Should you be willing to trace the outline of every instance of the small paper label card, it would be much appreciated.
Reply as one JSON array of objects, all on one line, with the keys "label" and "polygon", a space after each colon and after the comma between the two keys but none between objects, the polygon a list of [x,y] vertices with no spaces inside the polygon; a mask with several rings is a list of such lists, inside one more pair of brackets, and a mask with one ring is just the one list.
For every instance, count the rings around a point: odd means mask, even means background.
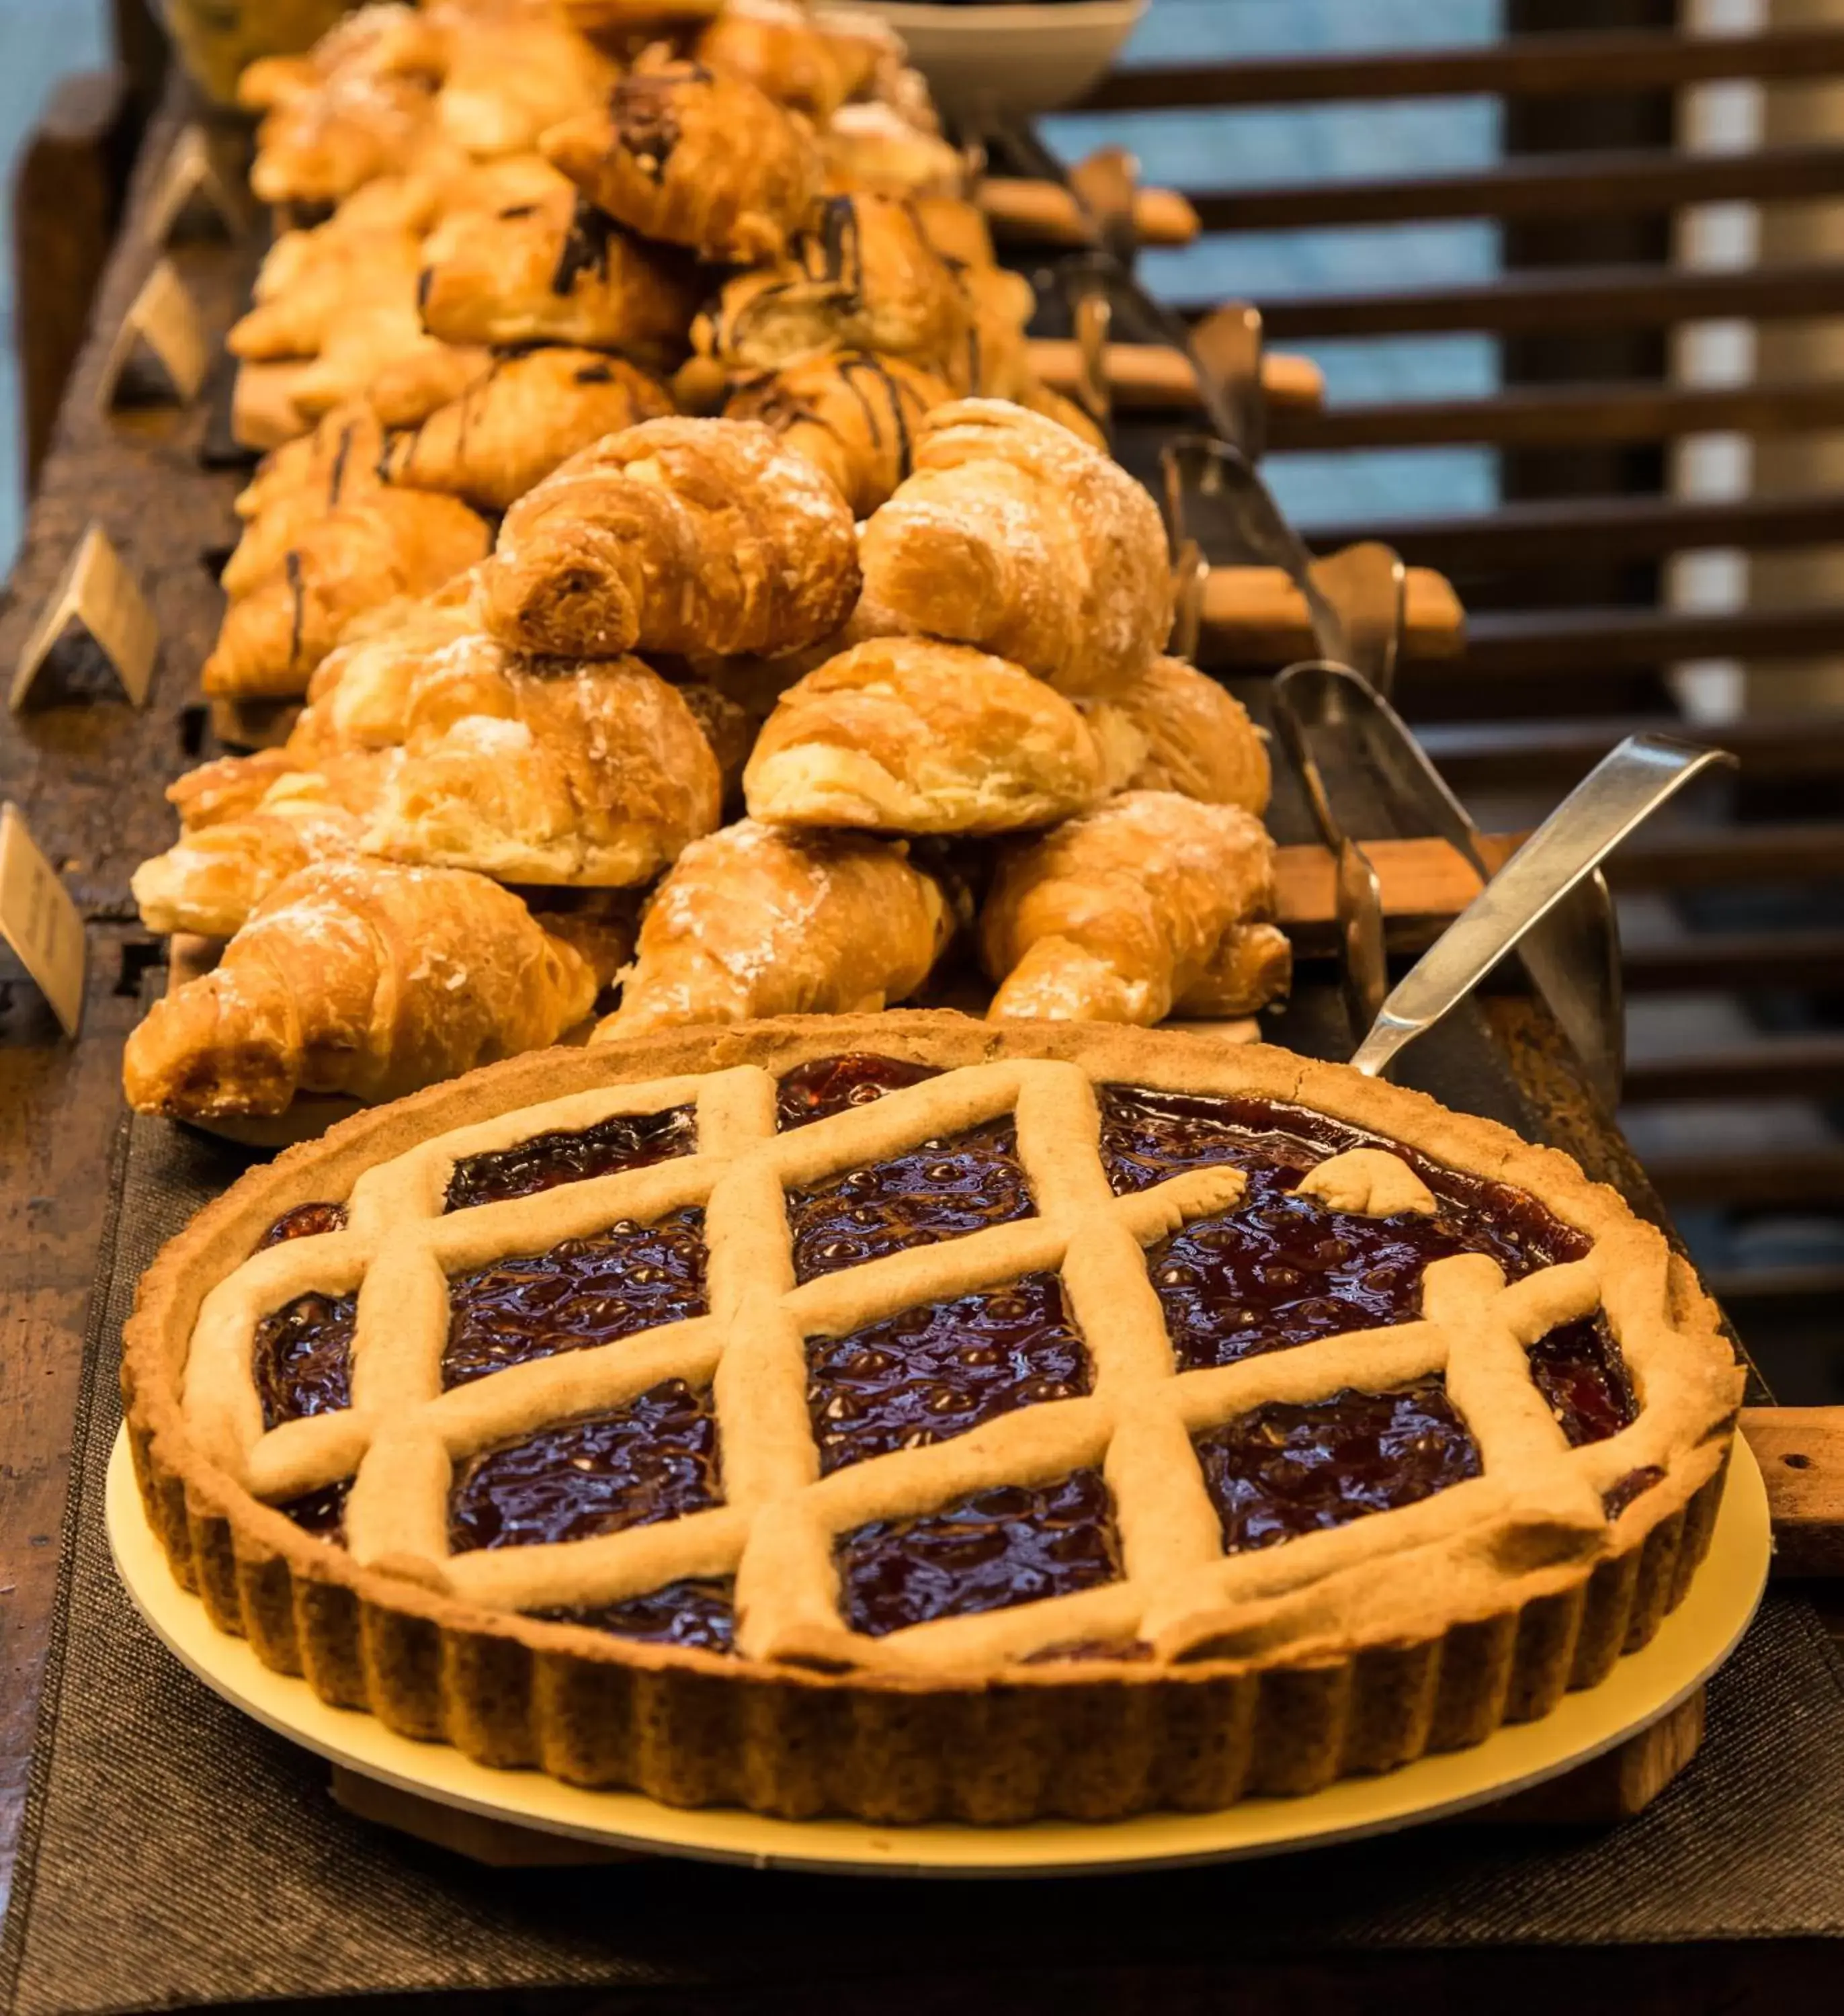
[{"label": "small paper label card", "polygon": [[86,945],[84,927],[74,903],[29,832],[18,808],[9,802],[0,807],[0,932],[47,1000],[67,1034],[74,1040],[81,1023],[85,998]]},{"label": "small paper label card", "polygon": [[164,257],[157,263],[125,315],[106,361],[99,391],[105,412],[120,403],[129,389],[130,366],[134,365],[135,391],[147,391],[141,367],[144,358],[159,368],[180,405],[188,405],[197,396],[208,371],[212,354],[196,304],[171,263]]},{"label": "small paper label card", "polygon": [[[32,630],[15,667],[9,702],[13,711],[20,711],[41,680],[56,668],[67,699],[88,696],[95,690],[99,669],[93,662],[98,652],[113,671],[128,698],[136,706],[145,705],[159,643],[157,623],[138,583],[99,525],[90,524]],[[88,663],[67,662],[67,638],[74,631],[84,641],[75,654]]]}]

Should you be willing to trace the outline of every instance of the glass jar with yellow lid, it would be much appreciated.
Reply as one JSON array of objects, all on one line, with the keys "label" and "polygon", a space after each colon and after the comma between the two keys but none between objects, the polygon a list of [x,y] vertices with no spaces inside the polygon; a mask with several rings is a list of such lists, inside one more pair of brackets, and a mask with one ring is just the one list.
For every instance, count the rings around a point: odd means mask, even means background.
[{"label": "glass jar with yellow lid", "polygon": [[348,8],[350,0],[162,0],[168,27],[189,72],[210,97],[220,103],[234,103],[237,78],[246,64],[261,56],[297,53],[310,47]]}]

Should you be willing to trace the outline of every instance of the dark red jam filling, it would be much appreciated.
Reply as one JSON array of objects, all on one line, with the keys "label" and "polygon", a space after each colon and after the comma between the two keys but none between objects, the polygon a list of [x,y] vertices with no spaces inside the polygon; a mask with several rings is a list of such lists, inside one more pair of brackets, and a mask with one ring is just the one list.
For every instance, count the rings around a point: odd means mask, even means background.
[{"label": "dark red jam filling", "polygon": [[[1102,1089],[1104,1161],[1116,1194],[1134,1192],[1187,1168],[1226,1163],[1245,1172],[1248,1188],[1234,1210],[1194,1221],[1149,1251],[1148,1261],[1182,1370],[1213,1366],[1334,1334],[1410,1321],[1421,1315],[1421,1278],[1430,1262],[1468,1251],[1489,1254],[1511,1278],[1586,1252],[1589,1244],[1525,1193],[1444,1168],[1415,1153],[1302,1109],[1258,1100],[1198,1098],[1112,1085]],[[1400,1154],[1435,1194],[1440,1208],[1432,1215],[1401,1214],[1380,1219],[1334,1211],[1293,1193],[1302,1176],[1323,1160],[1352,1147],[1374,1145]]]},{"label": "dark red jam filling", "polygon": [[346,1206],[336,1202],[314,1202],[297,1206],[279,1217],[264,1235],[255,1250],[259,1252],[297,1238],[319,1236],[344,1229],[347,1222]]},{"label": "dark red jam filling", "polygon": [[999,1287],[906,1310],[841,1337],[809,1339],[808,1399],[823,1471],[829,1472],[871,1456],[947,1439],[1015,1409],[1085,1394],[1092,1383],[1087,1352],[1067,1310],[1059,1276],[1042,1271]]},{"label": "dark red jam filling", "polygon": [[1428,1379],[1383,1395],[1348,1389],[1320,1403],[1270,1402],[1194,1440],[1208,1492],[1220,1517],[1226,1551],[1231,1553],[1266,1546],[1371,1514],[1406,1507],[1481,1473],[1478,1449],[1438,1379]]},{"label": "dark red jam filling", "polygon": [[1007,1117],[947,1139],[927,1141],[889,1160],[848,1172],[813,1188],[787,1193],[797,1278],[802,1282],[917,1245],[936,1243],[1032,1215],[1034,1209],[1023,1167],[1017,1159],[1015,1124]]},{"label": "dark red jam filling", "polygon": [[456,1478],[449,1502],[450,1545],[456,1553],[498,1546],[551,1543],[605,1535],[708,1509],[719,1503],[718,1436],[708,1392],[696,1391],[681,1379],[663,1381],[621,1409],[546,1429],[471,1458]]},{"label": "dark red jam filling", "polygon": [[1637,1406],[1619,1348],[1603,1318],[1583,1318],[1553,1330],[1529,1349],[1533,1377],[1573,1447],[1607,1439],[1633,1422]]},{"label": "dark red jam filling", "polygon": [[533,1613],[544,1620],[573,1624],[608,1633],[643,1643],[681,1646],[726,1654],[734,1650],[733,1584],[728,1580],[686,1579],[671,1583],[657,1590],[616,1603],[592,1607],[549,1610]]},{"label": "dark red jam filling", "polygon": [[1627,1472],[1601,1496],[1604,1510],[1609,1521],[1616,1518],[1644,1492],[1665,1480],[1666,1472],[1661,1467],[1645,1466]]},{"label": "dark red jam filling", "polygon": [[351,1359],[358,1298],[355,1292],[333,1297],[312,1292],[299,1297],[260,1320],[255,1329],[252,1366],[265,1431],[289,1420],[349,1407]]},{"label": "dark red jam filling", "polygon": [[456,1162],[446,1192],[445,1211],[527,1196],[574,1182],[610,1175],[693,1154],[697,1143],[695,1107],[688,1104],[654,1114],[614,1116],[582,1131],[542,1134],[506,1150],[469,1157]]},{"label": "dark red jam filling", "polygon": [[1100,1470],[1088,1468],[1044,1487],[1001,1486],[975,1494],[946,1509],[909,1521],[870,1523],[844,1536],[838,1557],[848,1622],[852,1629],[874,1636],[943,1617],[974,1615],[1074,1593],[1116,1580],[1121,1574],[1119,1548],[1107,1490]]},{"label": "dark red jam filling", "polygon": [[275,1507],[312,1536],[335,1542],[343,1539],[344,1507],[351,1487],[351,1480],[341,1480],[277,1503]]},{"label": "dark red jam filling", "polygon": [[541,1255],[509,1258],[450,1281],[450,1330],[443,1359],[444,1386],[451,1388],[518,1363],[618,1340],[640,1330],[706,1313],[702,1211],[690,1207],[668,1215],[649,1226],[625,1220],[592,1237],[565,1241]]},{"label": "dark red jam filling", "polygon": [[938,1067],[871,1054],[852,1053],[810,1061],[791,1071],[780,1079],[777,1106],[779,1129],[786,1131],[830,1117],[855,1107],[872,1103],[891,1091],[906,1088],[940,1075]]}]

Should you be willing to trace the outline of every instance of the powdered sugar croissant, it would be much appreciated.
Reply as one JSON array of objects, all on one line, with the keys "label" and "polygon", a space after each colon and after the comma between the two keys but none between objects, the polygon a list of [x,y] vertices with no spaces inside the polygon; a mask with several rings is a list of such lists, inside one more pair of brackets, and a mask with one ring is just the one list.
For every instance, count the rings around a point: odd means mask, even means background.
[{"label": "powdered sugar croissant", "polygon": [[1291,969],[1288,940],[1266,920],[1273,905],[1272,843],[1258,819],[1234,806],[1207,805],[1167,791],[1129,791],[1003,855],[979,921],[981,959],[998,987],[990,1016],[1156,1024],[1176,1010],[1212,1015],[1246,1014],[1285,991]]},{"label": "powdered sugar croissant", "polygon": [[939,885],[910,864],[899,844],[858,835],[784,833],[746,819],[691,845],[661,884],[643,920],[635,965],[625,979],[620,1009],[597,1026],[598,1039],[700,1023],[727,1024],[776,1013],[872,1011],[904,999],[921,985],[951,936],[953,918]]},{"label": "powdered sugar croissant", "polygon": [[127,1043],[123,1077],[135,1110],[200,1119],[281,1114],[299,1093],[344,1094],[372,1101],[393,1098],[504,1057],[549,1045],[588,1013],[597,991],[595,974],[578,949],[542,929],[517,897],[479,875],[355,859],[312,864],[280,884],[229,943],[218,967],[158,1001]]},{"label": "powdered sugar croissant", "polygon": [[503,511],[571,455],[609,434],[672,412],[671,397],[657,380],[622,358],[581,348],[554,347],[500,357],[456,400],[438,409],[416,428],[394,437],[383,467],[388,480],[408,488],[441,491],[484,510]]},{"label": "powdered sugar croissant", "polygon": [[1162,656],[1086,710],[1097,729],[1140,745],[1124,787],[1173,791],[1205,802],[1237,805],[1258,815],[1266,810],[1272,783],[1266,746],[1242,705],[1216,681],[1181,660]]},{"label": "powdered sugar croissant", "polygon": [[763,427],[749,423],[670,418],[643,423],[573,456],[506,513],[493,560],[480,572],[485,621],[490,632],[517,649],[564,655],[613,656],[636,647],[672,653],[776,652],[798,648],[827,634],[843,621],[857,598],[858,573],[852,513],[830,481]]},{"label": "powdered sugar croissant", "polygon": [[1172,594],[1164,527],[1152,497],[1120,466],[1054,421],[1000,401],[969,400],[935,409],[917,429],[913,473],[866,525],[859,543],[866,599],[888,611],[906,628],[977,645],[1014,661],[1074,695],[1104,694],[1140,671],[1163,644],[1172,623]]},{"label": "powdered sugar croissant", "polygon": [[708,258],[740,261],[774,257],[819,188],[822,170],[818,147],[806,121],[780,106],[747,79],[715,73],[697,63],[649,61],[616,85],[600,108],[560,124],[543,135],[542,151],[596,203],[641,236],[690,247]]},{"label": "powdered sugar croissant", "polygon": [[859,643],[790,686],[762,728],[745,773],[746,800],[751,818],[775,824],[841,827],[902,834],[994,834],[1050,825],[1095,802],[1109,783],[1109,758],[1074,704],[1021,668],[967,646],[902,637]]}]

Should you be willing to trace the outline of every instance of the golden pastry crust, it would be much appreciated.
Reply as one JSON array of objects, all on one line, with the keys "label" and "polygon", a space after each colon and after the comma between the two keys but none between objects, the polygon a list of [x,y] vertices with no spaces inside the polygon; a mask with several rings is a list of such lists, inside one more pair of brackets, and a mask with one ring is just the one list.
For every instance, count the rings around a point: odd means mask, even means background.
[{"label": "golden pastry crust", "polygon": [[364,396],[383,426],[390,430],[416,427],[441,407],[459,398],[492,367],[495,354],[485,345],[452,344],[430,337],[420,344],[381,365],[366,384]]},{"label": "golden pastry crust", "polygon": [[1073,695],[1104,695],[1137,675],[1162,646],[1171,627],[1172,592],[1164,529],[1154,500],[1125,470],[1052,420],[996,400],[967,400],[935,410],[916,430],[915,472],[865,526],[859,544],[866,597],[909,628],[977,645],[1021,664]]},{"label": "golden pastry crust", "polygon": [[343,642],[318,664],[308,685],[307,705],[290,733],[285,751],[300,766],[324,769],[330,757],[358,751],[377,751],[401,745],[407,733],[412,693],[424,667],[451,646],[478,633],[478,621],[465,597],[448,603],[416,600],[381,605],[348,627]]},{"label": "golden pastry crust", "polygon": [[318,205],[337,202],[375,177],[408,171],[434,133],[433,97],[426,80],[344,69],[312,89],[287,98],[265,115],[259,128],[250,185],[263,203]]},{"label": "golden pastry crust", "polygon": [[997,257],[987,218],[978,203],[963,196],[924,194],[912,198],[914,211],[925,236],[938,253],[958,268],[991,268],[997,264]]},{"label": "golden pastry crust", "polygon": [[393,440],[384,467],[387,480],[404,487],[452,494],[482,510],[503,512],[571,455],[603,437],[673,411],[672,398],[657,380],[621,357],[586,349],[558,346],[499,358],[458,398]]},{"label": "golden pastry crust", "polygon": [[456,500],[436,494],[383,488],[332,512],[305,531],[272,574],[228,608],[214,650],[203,667],[201,683],[209,696],[288,697],[304,693],[314,668],[335,647],[351,619],[394,597],[430,593],[485,556],[490,538],[484,522]]},{"label": "golden pastry crust", "polygon": [[775,102],[805,114],[822,126],[852,95],[870,82],[877,61],[876,52],[864,42],[826,34],[805,8],[783,0],[731,0],[717,19],[702,31],[695,45],[696,59],[715,72],[747,78]]},{"label": "golden pastry crust", "polygon": [[716,828],[722,808],[719,764],[692,711],[672,686],[637,661],[519,661],[483,636],[451,643],[422,666],[410,683],[402,762],[391,771],[362,841],[366,852],[423,866],[472,868],[504,882],[627,887],[652,881],[691,841]]},{"label": "golden pastry crust", "polygon": [[384,433],[371,408],[359,401],[335,407],[321,419],[312,432],[270,452],[235,503],[245,523],[243,533],[220,575],[221,585],[232,599],[249,593],[283,563],[287,551],[331,512],[375,491],[384,485]]},{"label": "golden pastry crust", "polygon": [[229,944],[218,967],[162,998],[130,1037],[124,1057],[124,1090],[135,1111],[195,1119],[280,1114],[298,1093],[334,1093],[384,1101],[502,1057],[550,1044],[589,1012],[597,988],[589,964],[574,948],[545,932],[517,897],[477,874],[357,859],[318,861],[277,886]]},{"label": "golden pastry crust", "polygon": [[[920,128],[888,103],[873,100],[841,106],[825,124],[819,137],[830,190],[920,200],[935,199],[959,207],[967,173],[965,157],[937,133]],[[927,212],[924,214],[924,230],[938,250],[964,257],[964,247],[975,241],[970,227],[957,233],[951,225],[946,227],[951,242],[944,243]],[[981,219],[979,234],[989,261],[992,248]],[[977,207],[965,205],[978,218]]]},{"label": "golden pastry crust", "polygon": [[960,383],[967,394],[1017,402],[1036,389],[1026,331],[1036,307],[1035,293],[1024,275],[996,265],[967,267],[957,275],[972,312],[972,329]]},{"label": "golden pastry crust", "polygon": [[[322,1694],[501,1766],[538,1765],[583,1784],[631,1786],[675,1803],[736,1802],[795,1817],[835,1809],[884,1822],[1115,1817],[1162,1804],[1207,1811],[1251,1793],[1295,1793],[1469,1743],[1601,1679],[1684,1594],[1709,1539],[1742,1383],[1715,1309],[1659,1234],[1562,1156],[1338,1065],[1149,1031],[986,1024],[937,1013],[769,1022],[729,1033],[701,1029],[521,1060],[351,1122],[246,1177],[161,1255],[126,1329],[124,1372],[131,1442],[150,1523],[215,1622]],[[1175,1222],[1228,1204],[1239,1172],[1199,1169],[1117,1201],[1096,1163],[1096,1085],[1295,1103],[1529,1195],[1589,1242],[1586,1255],[1507,1285],[1478,1254],[1430,1265],[1422,1319],[1178,1376],[1140,1249]],[[1021,1264],[1059,1268],[1097,1366],[1094,1390],[821,1477],[805,1407],[805,1335],[838,1335],[898,1309],[1006,1279]],[[448,1550],[441,1507],[451,1460],[547,1423],[614,1405],[669,1373],[715,1387],[724,1449],[724,1504],[583,1547]],[[1483,1455],[1482,1474],[1416,1503],[1266,1548],[1226,1554],[1190,1439],[1266,1402],[1389,1388],[1437,1373]],[[1122,1579],[1079,1594],[866,1637],[842,1629],[831,1546],[854,1526],[1104,1462],[1122,1540]],[[446,1307],[409,1284],[689,1204],[704,1207],[712,1314],[434,1395]],[[1007,1114],[1034,1191],[1036,1216],[795,1287],[780,1193]],[[438,1215],[458,1158],[690,1101],[697,1110],[697,1155],[522,1199]],[[344,1294],[367,1275],[355,1362],[376,1352],[376,1402],[265,1433],[250,1371],[254,1323],[301,1293]],[[1534,1388],[1525,1352],[1542,1334],[1602,1309],[1641,1403],[1630,1427],[1575,1449]],[[741,1642],[730,1658],[522,1615],[593,1605],[737,1568]],[[799,1064],[857,1050],[953,1072],[790,1134],[773,1134],[773,1079]],[[358,1466],[344,1548],[311,1536],[272,1507]],[[253,1253],[282,1213],[306,1202],[346,1204],[346,1229]],[[1079,1644],[1138,1640],[1143,1658],[1085,1660]],[[440,1662],[407,1655],[436,1629],[448,1650]]]},{"label": "golden pastry crust", "polygon": [[808,674],[786,691],[762,730],[744,778],[750,817],[774,825],[845,828],[893,834],[998,834],[1049,826],[1093,805],[1104,790],[1107,764],[1096,737],[1074,704],[1021,668],[970,647],[900,637],[862,643]]},{"label": "golden pastry crust", "polygon": [[772,1013],[852,1013],[901,1001],[921,986],[950,938],[954,920],[938,884],[910,864],[901,845],[850,833],[801,833],[778,830],[745,819],[688,847],[657,891],[643,920],[635,966],[626,977],[619,1010],[597,1026],[596,1041],[693,1024],[731,1024]]},{"label": "golden pastry crust", "polygon": [[299,55],[260,58],[246,66],[237,81],[236,102],[247,110],[266,111],[308,92],[339,74],[413,77],[430,81],[441,74],[448,52],[427,14],[412,5],[385,1],[356,8],[323,34],[308,51]]},{"label": "golden pastry crust", "polygon": [[660,362],[682,354],[702,288],[694,275],[670,251],[640,242],[571,191],[500,211],[459,213],[437,227],[426,243],[417,296],[424,328],[443,341],[462,346],[555,343],[626,351]]},{"label": "golden pastry crust", "polygon": [[[1140,790],[1125,794],[1003,855],[979,920],[981,959],[998,988],[989,1011],[992,1018],[1032,1017],[1156,1024],[1176,1010],[1245,1014],[1285,989],[1291,967],[1286,937],[1272,926],[1273,844],[1258,819],[1236,807],[1204,804],[1169,792]],[[1229,1006],[1224,998],[1230,975],[1266,991]]]},{"label": "golden pastry crust", "polygon": [[524,8],[481,11],[437,6],[429,10],[439,22],[452,18],[445,76],[434,103],[439,129],[449,141],[476,159],[514,155],[535,148],[542,134],[559,121],[593,110],[616,82],[619,68],[590,43],[544,9]]},{"label": "golden pastry crust", "polygon": [[664,418],[631,428],[573,456],[506,513],[493,560],[481,573],[486,627],[515,648],[561,655],[610,656],[637,647],[672,653],[779,652],[807,645],[837,627],[855,603],[859,582],[852,513],[829,481],[764,427],[743,422]]},{"label": "golden pastry crust", "polygon": [[708,259],[742,261],[776,257],[820,186],[822,168],[817,146],[805,121],[784,110],[744,77],[715,74],[698,63],[644,63],[614,87],[603,107],[552,128],[541,142],[546,157],[600,207],[641,236],[690,248]]},{"label": "golden pastry crust", "polygon": [[834,196],[817,205],[780,260],[739,275],[725,285],[715,311],[698,319],[691,333],[697,351],[733,369],[771,371],[828,350],[863,350],[903,358],[964,386],[974,328],[973,304],[957,276],[925,238],[913,210],[901,200],[873,196]]},{"label": "golden pastry crust", "polygon": [[747,376],[733,386],[722,406],[724,417],[765,423],[831,478],[859,520],[877,509],[911,472],[914,430],[925,414],[956,397],[946,381],[899,358],[847,350],[809,358],[774,373]]},{"label": "golden pastry crust", "polygon": [[1271,789],[1271,769],[1266,743],[1243,707],[1221,684],[1181,660],[1161,656],[1087,710],[1100,733],[1110,718],[1142,750],[1122,783],[1122,788],[1176,792],[1203,802],[1236,805],[1259,815],[1267,809]]},{"label": "golden pastry crust", "polygon": [[330,221],[313,229],[284,232],[266,254],[253,288],[253,307],[231,328],[225,341],[233,356],[260,360],[315,357],[342,319],[376,301],[412,300],[421,257],[417,234],[405,228],[357,229]]}]

